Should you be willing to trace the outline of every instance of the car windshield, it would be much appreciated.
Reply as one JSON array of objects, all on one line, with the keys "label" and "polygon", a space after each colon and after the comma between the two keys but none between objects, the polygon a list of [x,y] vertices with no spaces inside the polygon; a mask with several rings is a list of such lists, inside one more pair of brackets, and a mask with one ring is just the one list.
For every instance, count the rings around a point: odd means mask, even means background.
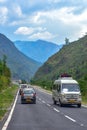
[{"label": "car windshield", "polygon": [[32,90],[26,90],[25,89],[24,94],[31,94],[36,93]]},{"label": "car windshield", "polygon": [[80,91],[79,88],[78,84],[63,84],[62,87],[62,91],[65,92],[70,92],[74,91],[75,92],[79,92]]},{"label": "car windshield", "polygon": [[21,88],[26,88],[28,86],[26,85],[21,85]]}]

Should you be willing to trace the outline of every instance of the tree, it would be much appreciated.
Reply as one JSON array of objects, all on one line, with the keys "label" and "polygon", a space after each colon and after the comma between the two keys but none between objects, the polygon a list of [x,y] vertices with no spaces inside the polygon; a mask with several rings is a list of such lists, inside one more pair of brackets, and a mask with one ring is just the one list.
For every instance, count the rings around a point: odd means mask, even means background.
[{"label": "tree", "polygon": [[7,65],[6,66],[6,61],[7,57],[4,55],[2,60],[0,60],[0,90],[4,89],[5,88],[10,85],[11,79],[11,72]]},{"label": "tree", "polygon": [[67,38],[65,38],[65,44],[68,45],[69,43],[69,39]]},{"label": "tree", "polygon": [[6,59],[7,59],[6,55],[3,55],[3,61],[2,59],[3,69],[3,75],[5,75],[5,72],[7,68],[6,63]]}]

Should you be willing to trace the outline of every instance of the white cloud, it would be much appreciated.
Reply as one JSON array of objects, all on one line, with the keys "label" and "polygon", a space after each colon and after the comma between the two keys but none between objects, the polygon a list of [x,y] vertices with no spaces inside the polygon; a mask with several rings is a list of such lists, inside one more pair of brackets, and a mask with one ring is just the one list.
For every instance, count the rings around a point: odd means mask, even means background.
[{"label": "white cloud", "polygon": [[63,7],[65,8],[51,10],[51,11],[38,12],[34,15],[32,17],[33,21],[31,22],[38,24],[42,24],[46,22],[50,22],[48,21],[53,22],[55,23],[55,19],[56,21],[60,21],[65,24],[70,24],[76,22],[74,23],[78,23],[79,21],[79,23],[86,20],[87,22],[87,16],[86,18],[87,14],[87,10],[85,10],[80,14],[76,14],[72,13],[77,9],[75,7],[71,8],[73,7],[66,8],[68,7]]},{"label": "white cloud", "polygon": [[35,24],[43,24],[45,21],[45,19],[43,19],[44,12],[36,12],[35,14],[31,16],[31,22],[33,22]]},{"label": "white cloud", "polygon": [[0,24],[5,24],[8,19],[8,9],[5,7],[0,7]]},{"label": "white cloud", "polygon": [[17,4],[13,4],[11,9],[13,14],[17,17],[24,17],[24,15],[23,15],[21,7]]},{"label": "white cloud", "polygon": [[53,4],[54,3],[58,3],[62,1],[60,0],[48,0],[49,3]]},{"label": "white cloud", "polygon": [[46,32],[39,32],[30,36],[29,35],[29,39],[35,40],[36,39],[37,39],[50,40],[54,38],[56,36],[53,36],[50,32],[44,31]]},{"label": "white cloud", "polygon": [[[84,9],[83,12],[75,14],[74,11],[78,10],[77,9],[76,7],[65,7],[63,8],[50,10],[50,11],[37,12],[36,15],[35,15],[31,18],[33,19],[32,22],[37,25],[39,24],[40,25],[44,26],[49,30],[52,32],[54,30],[55,33],[58,34],[59,37],[56,38],[59,39],[57,38],[61,39],[59,38],[63,39],[67,36],[67,37],[71,37],[70,38],[75,40],[76,39],[84,34],[85,34],[87,26],[87,9]],[[34,34],[32,37],[34,38],[39,37],[39,38],[43,36],[45,36],[40,33],[36,33],[38,34]]]},{"label": "white cloud", "polygon": [[0,0],[0,3],[4,3],[8,0]]},{"label": "white cloud", "polygon": [[[25,2],[24,0],[15,0],[14,2],[11,0],[0,0],[0,19],[0,24],[3,24],[7,26],[3,26],[5,29],[4,33],[6,30],[7,29],[4,27],[8,27],[11,32],[11,36],[14,29],[17,31],[13,32],[16,34],[27,35],[28,38],[30,35],[30,38],[35,39],[39,38],[40,39],[45,39],[49,40],[49,39],[60,42],[64,40],[64,37],[67,37],[74,40],[75,39],[82,36],[86,32],[87,28],[87,0],[76,0],[78,1],[72,0],[43,0],[45,1],[39,0],[29,0]],[[14,37],[18,36],[20,39],[20,36],[18,35],[14,36]],[[1,7],[2,5],[6,5],[3,7]],[[5,2],[8,1],[7,3]],[[16,28],[19,27],[18,29]],[[7,5],[7,9],[6,7]]]},{"label": "white cloud", "polygon": [[20,7],[18,5],[15,9],[16,14],[18,14],[18,16],[22,16],[22,11]]},{"label": "white cloud", "polygon": [[32,29],[34,28],[24,27],[20,27],[13,33],[17,34],[28,35],[32,34],[34,30]]}]

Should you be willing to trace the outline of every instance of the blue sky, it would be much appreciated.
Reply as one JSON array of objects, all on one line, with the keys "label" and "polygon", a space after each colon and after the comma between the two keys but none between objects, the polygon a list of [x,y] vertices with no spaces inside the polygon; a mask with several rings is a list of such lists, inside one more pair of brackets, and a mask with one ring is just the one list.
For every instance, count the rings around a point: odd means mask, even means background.
[{"label": "blue sky", "polygon": [[6,35],[7,37],[13,41],[18,40],[24,40],[28,41],[40,39],[53,42],[57,44],[62,44],[65,42],[65,38],[68,37],[70,42],[77,40],[81,37],[87,34],[87,0],[0,0],[0,33],[2,33]]}]

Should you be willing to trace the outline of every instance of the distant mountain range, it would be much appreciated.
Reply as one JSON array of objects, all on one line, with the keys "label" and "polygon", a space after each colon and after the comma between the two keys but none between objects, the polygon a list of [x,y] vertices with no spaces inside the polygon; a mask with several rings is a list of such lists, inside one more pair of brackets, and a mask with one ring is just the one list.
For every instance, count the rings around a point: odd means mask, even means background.
[{"label": "distant mountain range", "polygon": [[85,77],[87,77],[87,35],[83,37],[78,40],[63,46],[58,53],[55,54],[51,57],[39,68],[34,77],[33,80],[34,83],[37,84],[46,86],[50,84],[50,82],[52,82],[56,79],[63,73],[67,73],[71,75],[73,77],[77,79],[81,79]]},{"label": "distant mountain range", "polygon": [[11,69],[12,77],[13,78],[17,79],[30,80],[33,75],[34,75],[37,70],[41,65],[41,64],[30,58],[26,56],[15,47],[14,43],[5,36],[6,35],[0,34],[0,59],[2,59],[4,54],[5,56],[6,54],[7,60],[7,64],[10,69]]},{"label": "distant mountain range", "polygon": [[27,56],[39,62],[43,63],[51,56],[55,53],[59,51],[62,46],[63,45],[58,45],[51,42],[49,42],[41,40],[36,40],[38,41],[15,41],[14,43],[17,48],[23,53]]}]

